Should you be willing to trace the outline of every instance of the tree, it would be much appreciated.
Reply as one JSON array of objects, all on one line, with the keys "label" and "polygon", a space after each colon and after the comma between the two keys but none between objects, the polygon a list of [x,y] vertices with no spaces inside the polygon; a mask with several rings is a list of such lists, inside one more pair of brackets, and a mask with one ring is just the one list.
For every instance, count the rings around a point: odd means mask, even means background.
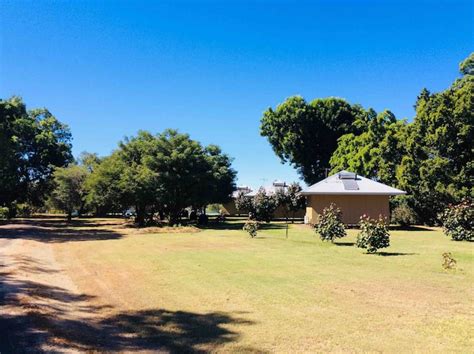
[{"label": "tree", "polygon": [[462,62],[460,64],[460,71],[462,75],[474,75],[474,52],[473,52]]},{"label": "tree", "polygon": [[212,145],[204,147],[198,142],[192,139],[186,134],[180,134],[175,130],[166,130],[155,138],[153,156],[145,161],[145,165],[157,172],[157,181],[159,188],[159,197],[172,224],[178,222],[180,213],[185,207],[192,206],[204,209],[207,204],[216,203],[222,203],[228,201],[230,195],[235,188],[235,179],[236,173],[231,167],[231,159],[216,146]]},{"label": "tree", "polygon": [[57,168],[53,174],[53,180],[54,188],[50,196],[50,203],[56,208],[64,211],[67,215],[67,219],[70,221],[74,210],[79,210],[82,208],[85,198],[85,181],[88,173],[85,167],[74,165],[64,168]]},{"label": "tree", "polygon": [[270,222],[277,207],[277,202],[275,197],[266,193],[265,188],[261,187],[253,198],[253,208],[254,208],[257,220],[262,221]]},{"label": "tree", "polygon": [[226,202],[234,187],[235,172],[231,167],[231,158],[222,153],[219,147],[212,145],[205,147],[185,134],[180,134],[174,130],[167,130],[160,134],[153,135],[148,132],[142,131],[135,137],[128,138],[119,144],[119,148],[109,157],[104,159],[96,168],[92,174],[88,186],[91,192],[88,198],[90,202],[103,208],[108,207],[125,209],[132,206],[136,213],[136,222],[141,226],[145,224],[147,218],[152,219],[155,212],[161,212],[168,216],[170,224],[178,223],[182,209],[191,206],[204,209],[207,204]]},{"label": "tree", "polygon": [[71,148],[71,135],[68,127],[60,122],[46,108],[28,110],[20,97],[13,97],[6,100],[0,99],[0,205],[10,206],[15,202],[28,202],[35,205],[41,205],[46,194],[49,190],[51,177],[55,167],[65,166],[72,161]]},{"label": "tree", "polygon": [[438,215],[451,203],[458,203],[464,198],[474,196],[474,147],[473,143],[474,139],[474,77],[472,69],[473,54],[461,64],[462,77],[456,80],[447,90],[433,94],[424,89],[419,96],[416,103],[416,117],[410,126],[405,145],[407,150],[397,171],[397,177],[400,186],[413,196],[411,206],[423,221],[429,224],[439,223]]},{"label": "tree", "polygon": [[91,153],[83,151],[79,156],[77,160],[77,164],[84,166],[91,174],[97,166],[101,163],[101,158],[95,153]]},{"label": "tree", "polygon": [[288,237],[288,219],[291,212],[292,215],[292,224],[294,221],[294,217],[296,212],[304,208],[305,204],[305,197],[300,194],[302,190],[301,186],[296,182],[291,184],[287,187],[278,189],[277,190],[274,196],[277,206],[282,208],[285,214],[286,224],[286,237]]},{"label": "tree", "polygon": [[244,195],[247,193],[241,192],[240,191],[235,199],[235,206],[239,213],[255,213],[253,202],[252,198]]},{"label": "tree", "polygon": [[121,187],[120,181],[122,173],[126,167],[123,161],[119,157],[118,153],[114,152],[109,156],[102,159],[100,164],[96,166],[88,176],[85,184],[87,192],[86,199],[87,205],[94,209],[96,215],[104,215],[108,212],[121,212],[129,206],[129,204],[125,197],[125,192]]},{"label": "tree", "polygon": [[267,138],[274,151],[283,163],[288,162],[296,168],[306,183],[311,184],[325,177],[325,170],[328,166],[330,157],[336,148],[338,138],[347,133],[358,133],[358,128],[353,124],[355,120],[367,115],[369,111],[365,111],[358,105],[352,106],[343,99],[333,98],[316,99],[309,104],[300,96],[289,97],[284,103],[277,106],[276,110],[269,108],[264,114],[261,120],[261,135]]},{"label": "tree", "polygon": [[406,134],[408,127],[406,121],[398,121],[390,111],[385,111],[377,115],[373,112],[364,119],[356,122],[357,126],[363,131],[359,134],[350,133],[344,135],[339,138],[337,148],[331,157],[330,162],[333,174],[341,170],[348,170],[378,181],[392,185],[397,185],[396,171],[405,153],[405,146]]}]

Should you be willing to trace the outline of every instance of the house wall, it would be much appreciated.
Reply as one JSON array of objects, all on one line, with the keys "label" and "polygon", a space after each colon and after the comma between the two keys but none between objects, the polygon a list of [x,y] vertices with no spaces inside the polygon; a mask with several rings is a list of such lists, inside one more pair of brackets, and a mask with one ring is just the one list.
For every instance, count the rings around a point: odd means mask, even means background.
[{"label": "house wall", "polygon": [[288,213],[288,217],[291,218],[300,218],[300,219],[304,218],[305,214],[305,209],[303,208],[295,212],[293,217],[293,212],[286,212],[285,208],[283,206],[279,206],[275,211],[274,215],[274,219],[283,219],[286,217],[286,213]]},{"label": "house wall", "polygon": [[239,214],[238,213],[238,212],[235,205],[235,201],[233,200],[230,201],[222,205],[222,212],[226,215],[231,215],[231,216]]},{"label": "house wall", "polygon": [[377,218],[381,215],[389,219],[390,215],[389,206],[389,196],[383,195],[311,195],[307,197],[307,202],[306,215],[308,223],[313,224],[317,222],[318,214],[322,213],[322,210],[333,203],[342,210],[342,219],[345,224],[357,224],[359,221],[361,216],[365,214],[373,218]]}]

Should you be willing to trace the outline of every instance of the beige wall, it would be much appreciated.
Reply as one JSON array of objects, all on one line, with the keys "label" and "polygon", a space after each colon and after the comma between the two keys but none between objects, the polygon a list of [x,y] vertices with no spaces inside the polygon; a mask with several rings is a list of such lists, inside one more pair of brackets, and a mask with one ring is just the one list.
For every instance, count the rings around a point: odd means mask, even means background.
[{"label": "beige wall", "polygon": [[[286,217],[286,213],[288,213],[288,217],[291,218],[293,218],[293,212],[286,212],[285,208],[283,206],[279,206],[275,211],[274,216],[275,219],[283,219]],[[300,210],[299,210],[294,213],[294,218],[304,218],[305,214],[305,210],[304,208]]]},{"label": "beige wall", "polygon": [[232,200],[222,205],[222,210],[225,215],[237,215],[238,212],[237,211],[234,200]]},{"label": "beige wall", "polygon": [[365,214],[373,218],[376,218],[380,215],[389,219],[390,214],[389,209],[389,196],[371,195],[311,195],[307,197],[307,202],[306,215],[310,224],[316,223],[318,214],[320,214],[324,208],[329,206],[331,203],[335,203],[342,211],[342,219],[345,224],[357,224],[359,221],[361,216]]}]

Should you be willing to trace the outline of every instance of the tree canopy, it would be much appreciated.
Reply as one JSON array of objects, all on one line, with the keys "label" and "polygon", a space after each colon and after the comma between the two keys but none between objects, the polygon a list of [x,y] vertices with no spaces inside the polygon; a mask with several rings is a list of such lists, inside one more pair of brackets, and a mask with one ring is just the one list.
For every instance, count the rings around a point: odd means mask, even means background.
[{"label": "tree canopy", "polygon": [[71,146],[72,137],[68,127],[59,121],[45,108],[28,110],[20,97],[13,97],[6,100],[0,99],[0,205],[10,206],[14,202],[27,202],[37,205],[41,204],[49,187],[49,183],[55,167],[62,167],[72,161]]},{"label": "tree canopy", "polygon": [[133,207],[136,211],[138,223],[143,224],[147,215],[153,215],[155,211],[160,211],[168,216],[171,223],[176,223],[182,210],[187,207],[202,208],[209,204],[227,202],[235,186],[234,182],[236,173],[231,166],[232,159],[222,152],[219,147],[212,145],[205,147],[185,134],[181,134],[174,130],[165,130],[162,134],[154,135],[141,130],[136,137],[127,138],[119,144],[119,148],[109,157],[102,161],[91,175],[88,185],[90,192],[88,199],[98,208],[123,207],[121,208]]},{"label": "tree canopy", "polygon": [[64,168],[57,168],[53,174],[53,179],[54,189],[50,196],[49,202],[53,207],[66,212],[68,220],[71,220],[71,218],[73,211],[82,209],[85,203],[85,194],[86,196],[85,182],[88,172],[84,166],[72,165]]},{"label": "tree canopy", "polygon": [[347,133],[356,133],[360,130],[353,124],[357,119],[361,119],[368,114],[360,105],[351,105],[341,98],[331,98],[317,99],[308,104],[301,96],[295,96],[289,98],[275,109],[269,108],[264,114],[261,120],[261,135],[267,138],[275,152],[282,162],[288,162],[295,167],[306,183],[312,184],[324,177],[325,169],[329,167],[329,160],[337,145],[338,138]]},{"label": "tree canopy", "polygon": [[364,121],[359,121],[356,123],[362,130],[361,134],[348,133],[339,138],[337,147],[330,159],[332,174],[345,169],[376,180],[392,185],[397,185],[396,171],[397,167],[400,163],[405,152],[405,137],[408,127],[406,121],[398,121],[392,112],[385,111],[381,113],[368,115]]},{"label": "tree canopy", "polygon": [[465,197],[474,197],[474,90],[473,53],[460,66],[462,77],[458,79],[446,90],[438,93],[431,93],[425,89],[420,94],[416,103],[416,116],[410,127],[405,144],[407,152],[403,157],[397,175],[400,186],[406,190],[412,197],[412,205],[422,219],[430,223],[438,222],[438,214],[450,203],[459,201]]}]

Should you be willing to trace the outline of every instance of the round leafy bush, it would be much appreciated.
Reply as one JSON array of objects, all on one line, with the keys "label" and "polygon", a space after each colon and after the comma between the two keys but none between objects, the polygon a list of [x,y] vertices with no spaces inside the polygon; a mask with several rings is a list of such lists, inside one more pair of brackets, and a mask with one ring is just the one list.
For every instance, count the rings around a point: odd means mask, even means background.
[{"label": "round leafy bush", "polygon": [[384,218],[380,217],[377,219],[372,219],[364,214],[360,220],[360,231],[357,237],[356,244],[357,247],[367,249],[367,253],[374,253],[379,249],[389,247],[390,243],[388,228]]},{"label": "round leafy bush", "polygon": [[469,241],[474,240],[474,204],[472,200],[466,200],[456,205],[450,205],[440,216],[441,221],[442,219],[444,233],[456,241]]},{"label": "round leafy bush", "polygon": [[323,209],[322,213],[319,217],[318,223],[315,226],[315,230],[320,236],[323,241],[329,241],[333,242],[337,238],[341,238],[347,235],[342,220],[342,214],[340,209],[336,207],[335,203],[331,203],[329,207]]},{"label": "round leafy bush", "polygon": [[0,207],[0,220],[7,220],[9,217],[9,208],[5,207]]},{"label": "round leafy bush", "polygon": [[16,216],[21,217],[30,217],[32,212],[31,207],[26,203],[21,203],[16,205]]},{"label": "round leafy bush", "polygon": [[412,225],[416,223],[416,215],[412,208],[405,204],[401,204],[401,205],[396,206],[393,210],[391,214],[391,221],[393,224],[397,224],[403,227],[406,227]]},{"label": "round leafy bush", "polygon": [[244,225],[243,228],[244,231],[247,231],[252,238],[256,237],[259,225],[258,221],[248,219]]}]

